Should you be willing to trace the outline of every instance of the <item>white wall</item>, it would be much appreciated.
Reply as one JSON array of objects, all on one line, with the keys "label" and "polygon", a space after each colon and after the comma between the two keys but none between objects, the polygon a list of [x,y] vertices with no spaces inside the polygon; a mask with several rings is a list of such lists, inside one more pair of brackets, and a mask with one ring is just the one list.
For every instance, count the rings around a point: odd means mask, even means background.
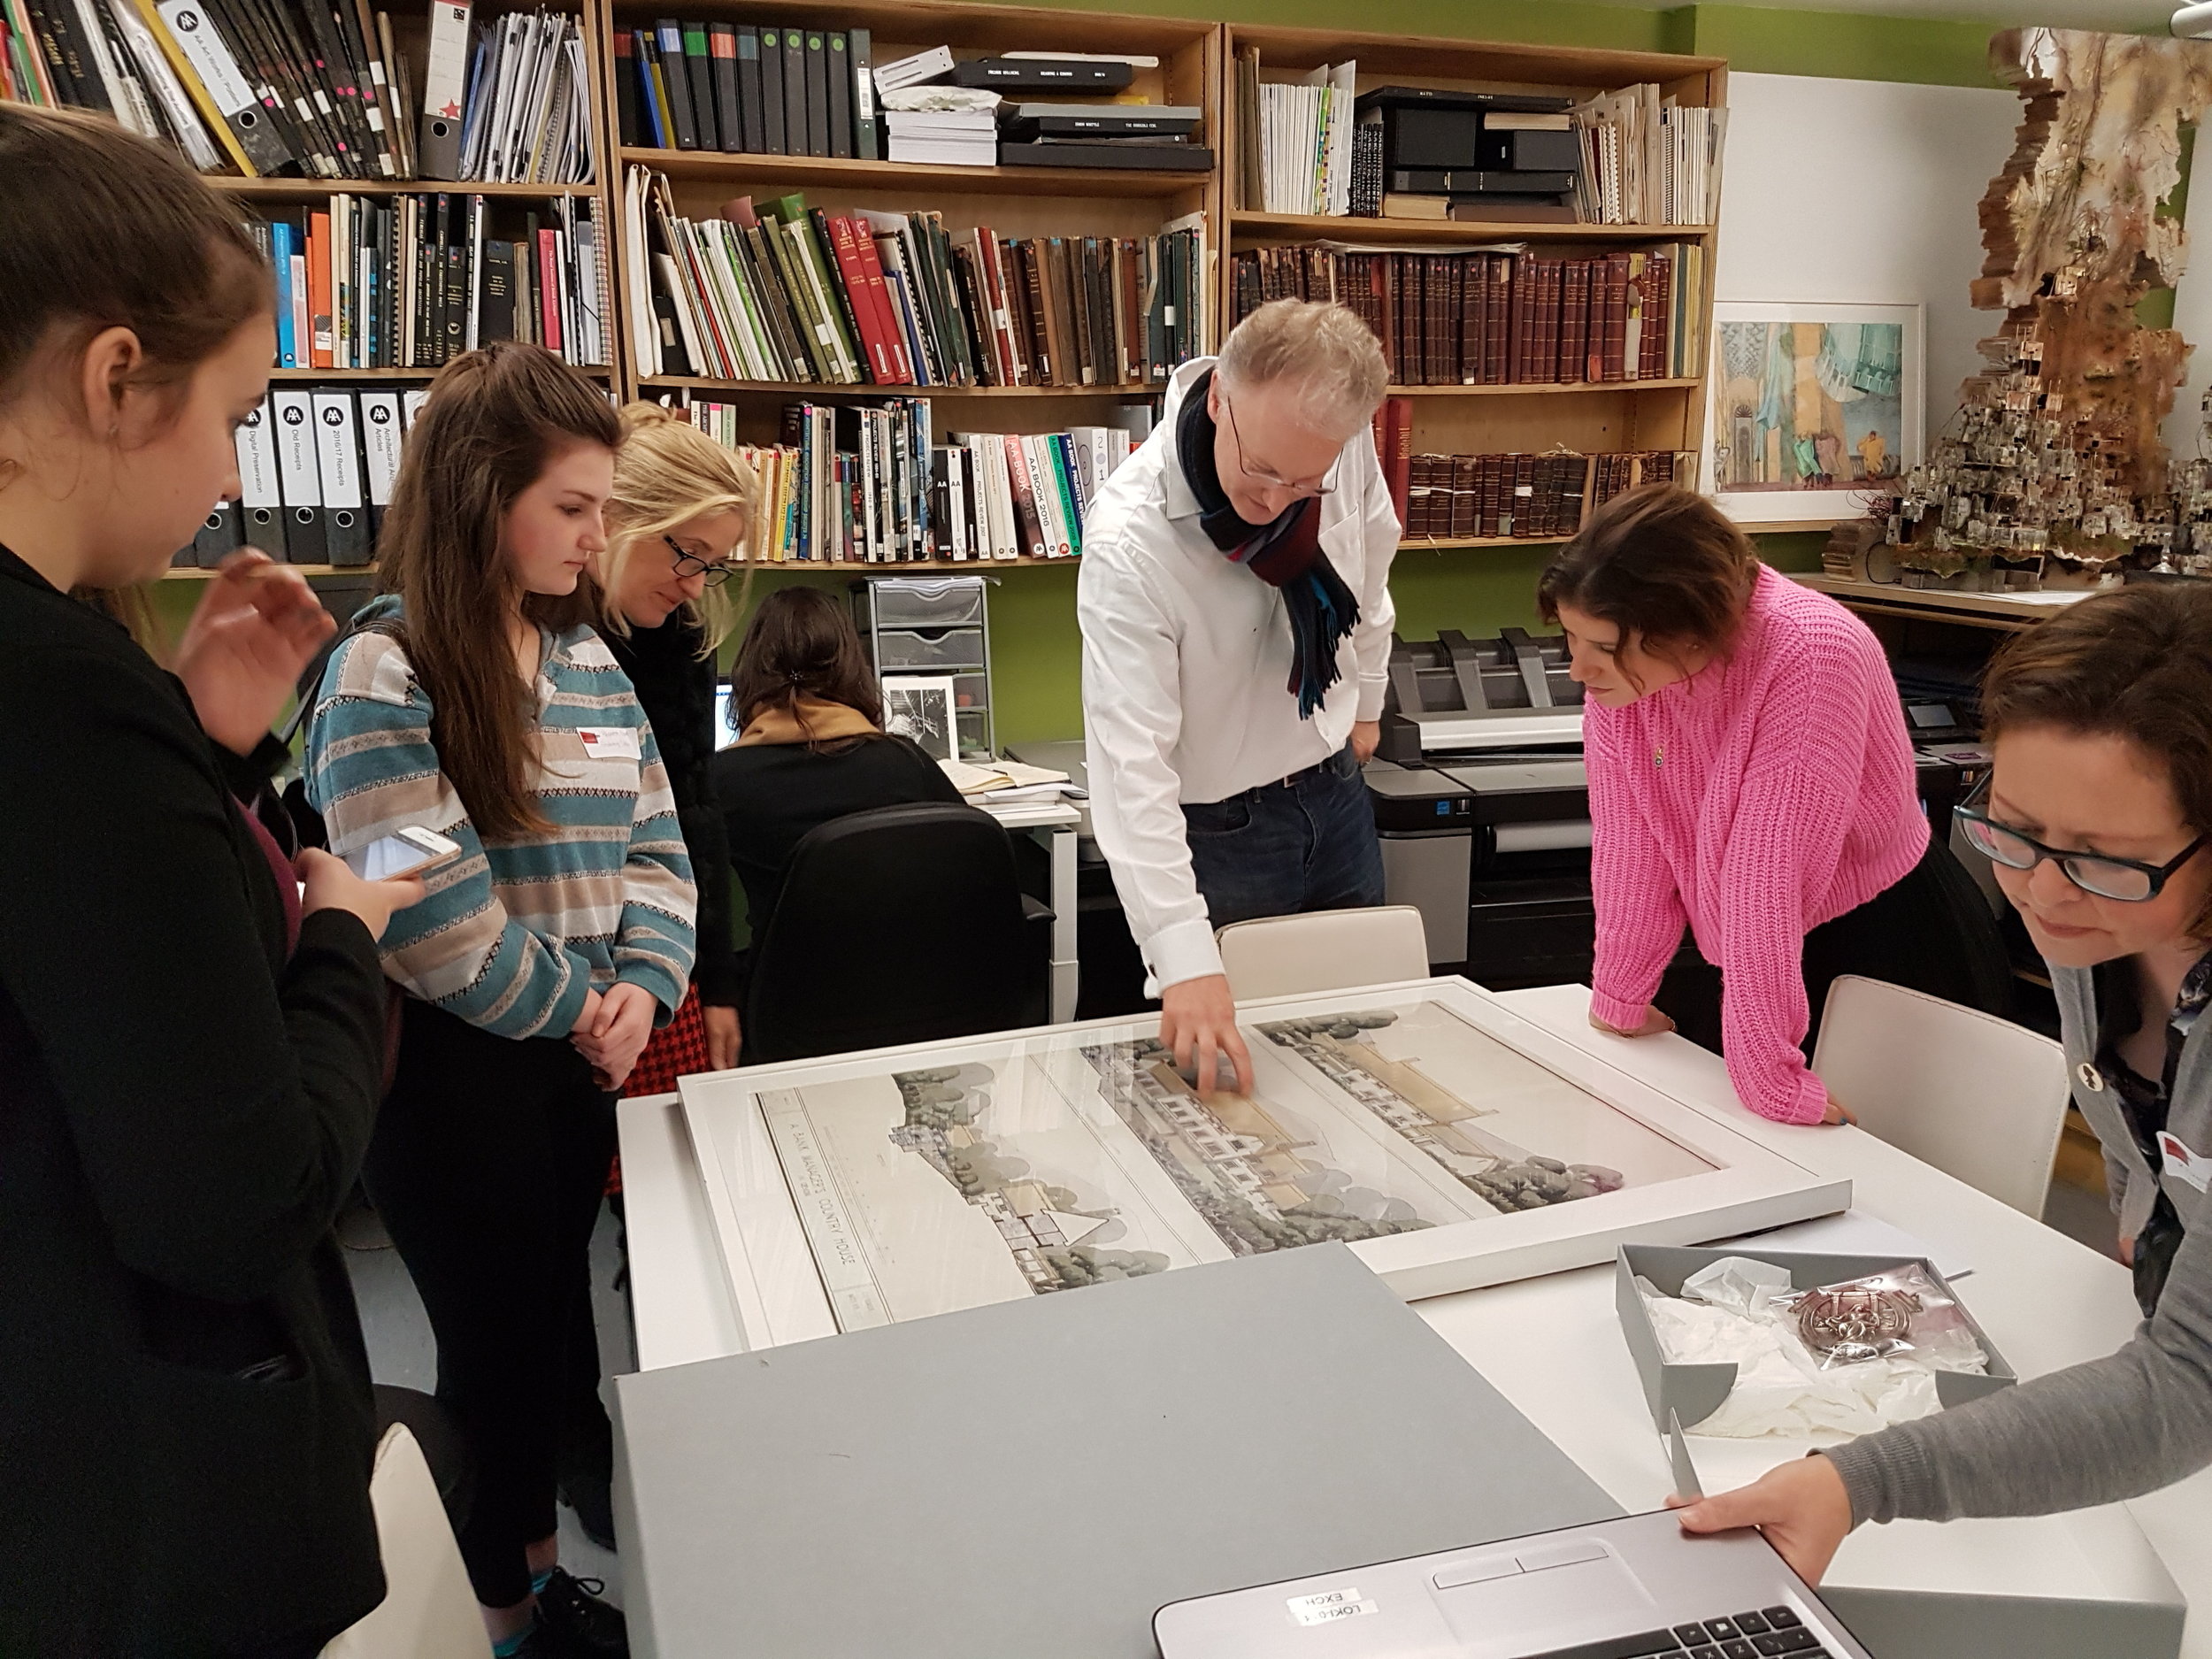
[{"label": "white wall", "polygon": [[[1971,309],[1967,288],[1983,264],[1977,204],[2011,151],[2021,102],[2005,90],[1737,73],[1728,78],[1729,119],[1715,295],[1720,300],[1924,303],[1926,309],[1926,432],[1932,441],[1955,409],[1959,385],[1979,366],[1973,342],[1993,332],[2003,314]],[[2193,196],[2212,196],[2212,165],[2193,177]],[[2212,314],[2212,272],[2202,303]],[[2212,351],[2206,351],[2204,371],[2212,378]]]}]

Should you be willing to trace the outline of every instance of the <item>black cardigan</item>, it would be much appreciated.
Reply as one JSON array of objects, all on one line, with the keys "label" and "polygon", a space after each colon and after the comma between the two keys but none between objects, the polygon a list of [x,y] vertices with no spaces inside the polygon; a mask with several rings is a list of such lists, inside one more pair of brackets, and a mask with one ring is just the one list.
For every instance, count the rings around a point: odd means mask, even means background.
[{"label": "black cardigan", "polygon": [[[384,1590],[367,1489],[375,1430],[366,1357],[332,1221],[353,1183],[380,1095],[384,987],[374,942],[357,918],[334,910],[308,916],[288,961],[280,889],[234,799],[242,764],[203,735],[185,692],[111,621],[59,593],[18,557],[0,548],[0,1654],[192,1655],[332,1632],[373,1608]],[[270,1361],[284,1380],[241,1380],[237,1372]]]},{"label": "black cardigan", "polygon": [[927,802],[961,803],[962,797],[939,764],[904,736],[863,737],[842,749],[818,753],[803,743],[749,745],[725,749],[713,757],[710,778],[726,828],[729,857],[747,895],[751,938],[757,942],[764,936],[797,843],[811,829],[832,819],[875,808]]},{"label": "black cardigan", "polygon": [[679,612],[656,629],[633,629],[626,636],[605,627],[602,636],[635,688],[667,771],[698,894],[695,958],[692,978],[703,1004],[736,1007],[741,998],[741,971],[732,944],[730,851],[709,777],[717,739],[713,727],[716,676],[712,659],[700,657],[701,632]]}]

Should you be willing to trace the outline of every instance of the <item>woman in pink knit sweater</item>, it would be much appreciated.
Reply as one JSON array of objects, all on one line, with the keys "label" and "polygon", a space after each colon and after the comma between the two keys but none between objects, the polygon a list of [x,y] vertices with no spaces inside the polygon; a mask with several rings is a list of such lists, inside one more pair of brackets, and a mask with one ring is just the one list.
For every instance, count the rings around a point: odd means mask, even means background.
[{"label": "woman in pink knit sweater", "polygon": [[1718,1022],[1695,1018],[1694,975],[1682,981],[1686,1034],[1721,1048],[1740,1100],[1776,1121],[1816,1124],[1847,1118],[1809,1067],[1805,1045],[1831,980],[1855,972],[1996,1011],[2006,993],[1990,912],[1948,849],[1932,842],[1896,688],[1877,640],[1841,606],[1764,568],[1743,534],[1701,496],[1654,485],[1609,502],[1549,566],[1538,590],[1543,614],[1564,628],[1584,701],[1596,926],[1591,1020],[1629,1037],[1675,1029],[1660,987],[1688,925],[1702,957],[1720,972]]}]

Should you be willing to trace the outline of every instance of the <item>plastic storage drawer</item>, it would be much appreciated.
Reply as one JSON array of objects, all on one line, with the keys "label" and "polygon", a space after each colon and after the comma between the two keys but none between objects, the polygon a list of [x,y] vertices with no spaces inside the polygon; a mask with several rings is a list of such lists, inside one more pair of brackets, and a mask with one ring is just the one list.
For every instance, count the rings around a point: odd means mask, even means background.
[{"label": "plastic storage drawer", "polygon": [[910,629],[979,628],[983,625],[986,602],[981,579],[965,578],[945,581],[918,581],[897,579],[878,580],[870,583],[875,625],[879,628]]},{"label": "plastic storage drawer", "polygon": [[983,632],[979,628],[953,628],[925,632],[879,627],[876,636],[879,672],[920,670],[983,670],[986,665]]}]

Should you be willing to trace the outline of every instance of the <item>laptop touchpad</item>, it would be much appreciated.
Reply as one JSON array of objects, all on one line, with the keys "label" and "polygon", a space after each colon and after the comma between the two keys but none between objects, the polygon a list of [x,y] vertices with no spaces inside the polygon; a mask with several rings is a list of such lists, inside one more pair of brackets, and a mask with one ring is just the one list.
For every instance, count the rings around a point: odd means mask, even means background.
[{"label": "laptop touchpad", "polygon": [[1578,1629],[1599,1634],[1637,1627],[1637,1610],[1656,1606],[1631,1569],[1597,1540],[1586,1539],[1531,1543],[1506,1553],[1440,1563],[1431,1581],[1436,1601],[1468,1655],[1527,1652],[1532,1637],[1573,1640]]}]

